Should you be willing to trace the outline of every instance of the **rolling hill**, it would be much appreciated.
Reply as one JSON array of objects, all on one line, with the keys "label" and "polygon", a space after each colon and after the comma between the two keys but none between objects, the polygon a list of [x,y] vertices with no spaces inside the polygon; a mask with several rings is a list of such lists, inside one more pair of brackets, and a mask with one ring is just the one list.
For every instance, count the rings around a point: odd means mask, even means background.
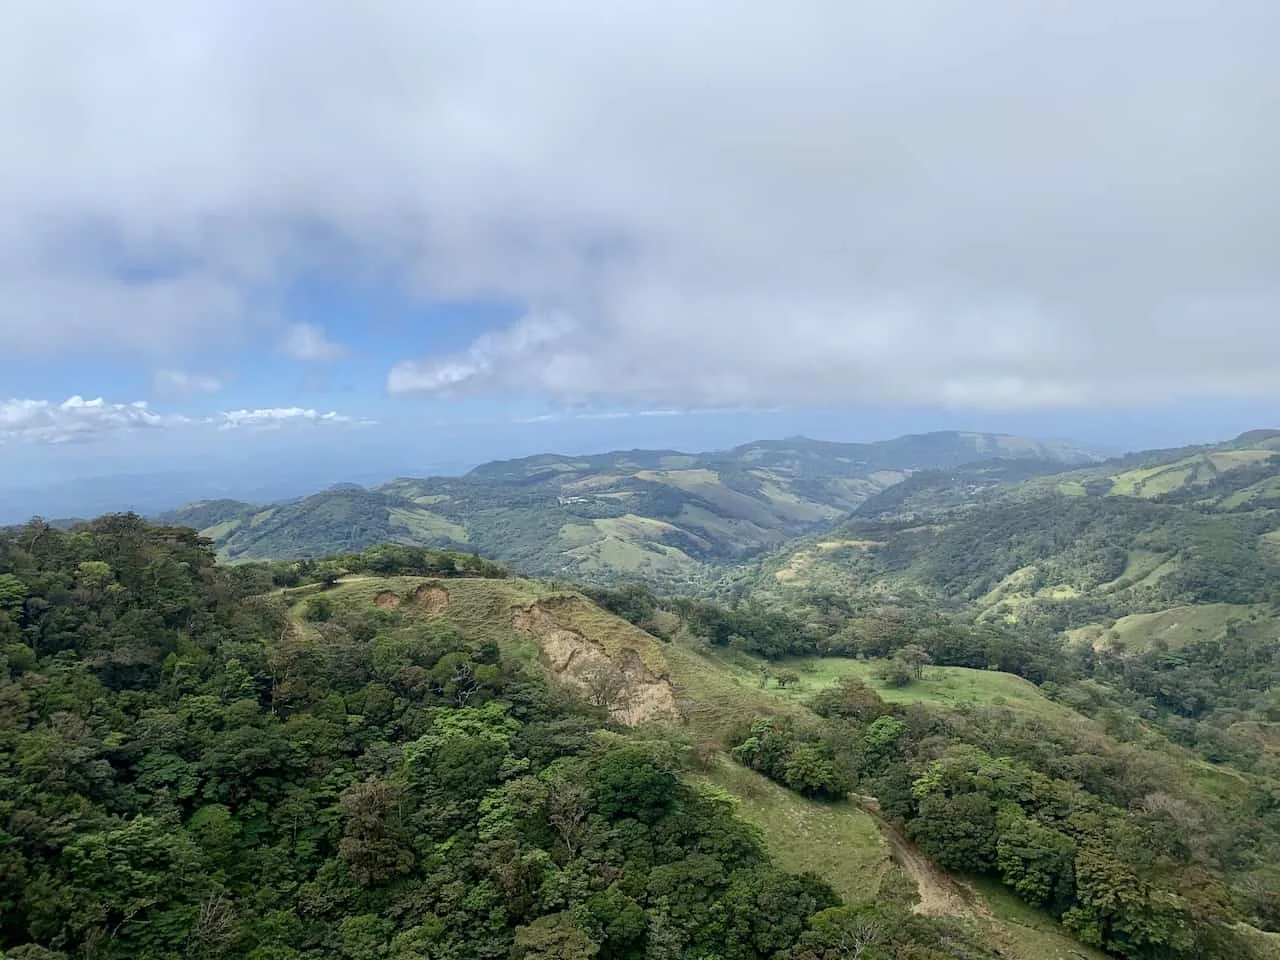
[{"label": "rolling hill", "polygon": [[[193,532],[115,514],[64,532],[36,523],[0,534],[0,704],[0,732],[14,748],[4,774],[16,802],[4,821],[6,918],[0,946],[34,958],[83,941],[109,956],[472,956],[594,956],[686,955],[824,960],[861,941],[882,957],[1177,960],[1270,957],[1280,919],[1278,763],[1245,744],[1242,725],[1269,734],[1276,638],[1237,628],[1220,663],[1196,626],[1128,620],[1116,628],[1153,636],[1146,658],[1052,646],[1023,626],[952,621],[934,607],[896,631],[859,606],[793,615],[762,607],[528,579],[461,553],[391,546],[310,561],[221,565]],[[975,548],[981,558],[1000,559],[994,544],[1036,545],[1034,513]],[[1125,501],[1054,494],[1059,503]],[[1146,510],[1183,508],[1128,498]]]},{"label": "rolling hill", "polygon": [[1027,464],[1028,471],[1059,470],[1096,459],[1085,451],[1008,436],[973,433],[934,433],[861,445],[798,439],[750,443],[727,451],[700,454],[639,450],[578,457],[547,455],[485,464],[458,478],[398,479],[372,489],[344,486],[292,501],[255,507],[231,501],[200,502],[160,516],[162,522],[193,526],[213,539],[223,559],[238,560],[317,556],[386,542],[423,545],[463,545],[532,573],[601,581],[624,575],[672,585],[701,577],[708,565],[739,561],[835,521],[875,494],[922,470],[945,469],[994,457]]},{"label": "rolling hill", "polygon": [[721,595],[743,597],[814,617],[813,610],[860,610],[865,618],[905,618],[903,611],[943,611],[956,621],[1014,631],[1060,649],[1094,677],[1124,681],[1172,736],[1191,718],[1208,721],[1195,745],[1207,759],[1242,750],[1260,763],[1280,764],[1280,700],[1280,501],[1273,493],[1280,481],[1280,453],[1275,432],[1258,431],[1218,446],[1158,452],[1049,476],[1027,476],[1024,469],[974,467],[922,473],[867,500],[844,522],[725,575]]},{"label": "rolling hill", "polygon": [[1184,604],[1263,604],[1275,601],[1280,564],[1280,432],[1256,431],[1220,445],[1141,454],[1077,470],[1049,474],[1037,463],[970,464],[951,470],[922,471],[864,501],[845,522],[770,555],[748,579],[758,589],[781,595],[830,588],[850,594],[905,591],[985,617],[1018,620],[1046,618],[1062,628]]},{"label": "rolling hill", "polygon": [[[628,680],[618,700],[607,701],[615,719],[655,737],[660,729],[691,744],[700,759],[696,778],[759,829],[771,854],[787,869],[817,873],[848,901],[889,900],[911,890],[916,913],[953,923],[999,956],[1027,959],[1101,957],[1076,940],[1043,909],[1032,908],[999,883],[940,871],[876,800],[862,795],[851,800],[809,796],[743,764],[741,753],[724,751],[762,717],[805,736],[825,736],[837,754],[859,730],[846,716],[822,703],[848,679],[862,685],[859,705],[878,694],[881,709],[901,718],[885,730],[914,729],[931,738],[912,748],[945,764],[970,762],[972,747],[1002,757],[992,770],[1011,777],[1018,761],[1041,767],[1059,780],[1053,803],[1085,803],[1090,816],[1131,816],[1141,823],[1148,813],[1120,814],[1122,797],[1153,805],[1153,822],[1168,830],[1164,804],[1181,819],[1172,829],[1202,833],[1211,829],[1190,812],[1214,810],[1226,818],[1245,815],[1248,777],[1228,768],[1214,769],[1150,729],[1128,744],[1113,738],[1104,723],[1081,714],[1018,676],[991,670],[931,665],[920,680],[901,687],[882,680],[877,661],[836,657],[799,657],[766,663],[701,637],[692,622],[669,623],[662,638],[635,627],[575,589],[527,579],[373,577],[356,573],[329,589],[303,587],[285,592],[301,630],[315,630],[308,604],[321,597],[334,621],[377,616],[387,637],[437,635],[442,628],[497,646],[503,656],[542,670],[562,689],[596,702],[598,670],[613,670]],[[1067,800],[1074,779],[1096,791],[1094,799]],[[1259,938],[1258,956],[1265,956],[1266,936],[1243,926],[1243,935]],[[793,682],[761,681],[762,669],[779,678],[794,670]],[[867,789],[887,789],[888,782],[869,774]],[[863,748],[852,752],[871,765]],[[1158,956],[1121,950],[1122,956]],[[1150,792],[1157,782],[1169,795]]]},{"label": "rolling hill", "polygon": [[[850,671],[866,673],[867,664],[848,661],[801,661],[805,682],[790,688],[760,687],[755,669],[703,646],[684,630],[665,642],[602,609],[581,593],[530,579],[438,579],[352,576],[328,591],[305,587],[287,592],[297,624],[308,632],[308,603],[322,595],[338,617],[378,617],[387,629],[414,636],[444,627],[497,646],[505,657],[544,670],[559,687],[591,700],[593,671],[612,663],[631,678],[631,694],[611,711],[622,724],[644,728],[657,724],[694,743],[704,758],[697,779],[714,795],[730,799],[737,814],[760,830],[770,852],[784,868],[820,875],[847,901],[897,897],[904,888],[920,898],[915,911],[959,925],[997,955],[1022,960],[1073,960],[1103,956],[1075,941],[1049,917],[1032,910],[1012,911],[998,887],[982,893],[970,883],[957,883],[923,857],[875,815],[853,801],[830,802],[803,797],[730,760],[721,748],[741,725],[762,714],[789,717],[803,723],[817,720],[808,708],[811,695]],[[1030,716],[1049,715],[1060,723],[1094,729],[1090,721],[1037,695],[1034,687],[1017,677],[982,671],[951,671],[962,675],[963,688],[949,703],[982,703],[985,691],[1000,704],[1009,703],[1000,694],[1011,693],[1012,706]],[[939,668],[923,689],[952,688],[947,668]],[[909,701],[913,689],[894,699]]]}]

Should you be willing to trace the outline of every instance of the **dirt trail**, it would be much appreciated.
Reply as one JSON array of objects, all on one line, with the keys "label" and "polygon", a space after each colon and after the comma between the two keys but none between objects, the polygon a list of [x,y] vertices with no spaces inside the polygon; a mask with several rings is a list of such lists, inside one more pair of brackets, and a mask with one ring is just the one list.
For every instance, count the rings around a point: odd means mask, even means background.
[{"label": "dirt trail", "polygon": [[617,671],[617,691],[606,695],[607,705],[614,718],[630,726],[653,720],[670,720],[678,717],[679,713],[673,689],[668,681],[653,674],[645,665],[639,651],[627,647],[611,658],[604,649],[575,630],[566,628],[541,606],[535,605],[514,611],[513,626],[536,637],[544,659],[556,679],[587,699],[592,698],[593,679],[602,671]]},{"label": "dirt trail", "polygon": [[892,858],[915,880],[921,900],[912,908],[915,913],[926,915],[966,916],[991,919],[990,911],[972,891],[968,891],[938,867],[910,843],[896,828],[882,817],[877,799],[855,794],[854,799],[873,817],[890,847]]}]

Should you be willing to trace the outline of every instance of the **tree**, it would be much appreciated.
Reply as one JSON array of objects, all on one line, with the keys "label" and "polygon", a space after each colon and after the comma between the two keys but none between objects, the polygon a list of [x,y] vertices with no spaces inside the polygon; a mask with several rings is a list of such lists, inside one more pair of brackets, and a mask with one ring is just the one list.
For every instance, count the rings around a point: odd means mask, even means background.
[{"label": "tree", "polygon": [[838,905],[839,899],[826,882],[812,874],[788,875],[772,867],[759,867],[752,871],[741,873],[735,878],[723,899],[723,907],[729,914],[728,940],[732,943],[754,949],[755,953],[743,953],[743,957],[760,956],[776,956],[799,939],[813,914]]},{"label": "tree", "polygon": [[27,594],[26,585],[17,577],[11,573],[1,573],[0,578],[0,616],[9,616],[15,620],[19,619]]},{"label": "tree", "polygon": [[909,685],[915,678],[913,668],[899,657],[895,657],[881,662],[876,669],[876,676],[890,686],[895,688]]},{"label": "tree", "polygon": [[629,704],[632,698],[630,687],[630,680],[626,673],[607,658],[590,664],[581,672],[580,676],[586,688],[586,698],[592,705],[610,710],[624,710]]},{"label": "tree", "polygon": [[997,865],[1003,882],[1030,904],[1040,907],[1053,907],[1059,914],[1072,904],[1074,896],[1074,863],[1075,845],[1065,834],[1042,825],[1020,814],[1005,815],[1001,814],[997,847]]},{"label": "tree", "polygon": [[340,810],[344,819],[343,836],[339,844],[339,856],[361,883],[370,886],[409,872],[413,865],[414,859],[400,816],[401,797],[396,789],[383,781],[371,780],[350,786],[340,797]]},{"label": "tree", "polygon": [[799,682],[800,678],[798,674],[792,671],[782,671],[776,674],[775,679],[778,687],[782,688]]},{"label": "tree", "polygon": [[660,768],[640,747],[628,746],[611,751],[597,762],[589,786],[597,810],[605,817],[612,818],[630,816],[647,824],[653,824],[669,811],[676,794],[676,780],[672,774]]},{"label": "tree", "polygon": [[891,759],[898,754],[901,740],[907,728],[906,723],[896,717],[885,715],[879,717],[869,724],[863,734],[860,771],[865,774],[874,774],[882,772]]},{"label": "tree", "polygon": [[841,774],[827,749],[817,743],[804,743],[794,748],[786,764],[784,778],[785,785],[805,796],[838,798],[847,793],[851,786]]},{"label": "tree", "polygon": [[867,684],[860,678],[852,675],[840,678],[834,686],[826,688],[814,698],[814,711],[825,717],[843,717],[863,723],[869,723],[890,712],[888,704]]},{"label": "tree", "polygon": [[511,955],[514,960],[588,960],[597,956],[599,948],[568,913],[560,913],[539,917],[528,925],[517,928]]},{"label": "tree", "polygon": [[918,681],[922,679],[924,667],[934,661],[926,650],[917,644],[908,644],[895,653],[895,659],[900,659],[910,669],[913,679]]},{"label": "tree", "polygon": [[926,853],[946,869],[962,872],[986,873],[995,867],[997,835],[995,807],[988,796],[980,791],[949,796],[941,794],[928,794],[920,800],[918,816],[908,824],[908,836]]},{"label": "tree", "polygon": [[571,857],[576,856],[580,845],[587,831],[587,816],[589,812],[589,795],[584,787],[563,777],[557,777],[548,783],[547,804],[548,822],[560,837]]},{"label": "tree", "polygon": [[326,622],[333,616],[333,605],[329,597],[317,596],[308,601],[304,614],[307,620],[314,622]]},{"label": "tree", "polygon": [[891,915],[888,907],[873,903],[864,903],[829,908],[814,914],[810,921],[810,929],[800,938],[795,960],[892,960],[892,934],[902,920]]}]

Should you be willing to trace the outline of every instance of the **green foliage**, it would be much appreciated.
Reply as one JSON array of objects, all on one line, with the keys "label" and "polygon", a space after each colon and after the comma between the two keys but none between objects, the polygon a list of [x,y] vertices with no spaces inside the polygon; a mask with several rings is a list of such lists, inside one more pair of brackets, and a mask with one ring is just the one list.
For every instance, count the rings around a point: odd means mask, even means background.
[{"label": "green foliage", "polygon": [[812,734],[799,731],[788,721],[778,718],[760,718],[752,724],[747,735],[731,752],[734,759],[808,797],[835,799],[842,797],[851,789],[852,780],[847,770],[838,764],[830,746]]},{"label": "green foliage", "polygon": [[[814,792],[808,772],[826,765],[844,776],[842,787],[877,796],[884,815],[902,823],[907,836],[941,866],[960,873],[996,876],[1026,902],[1061,919],[1083,942],[1135,960],[1255,955],[1234,926],[1236,915],[1218,857],[1262,857],[1277,844],[1276,818],[1253,807],[1240,795],[1230,813],[1218,796],[1182,790],[1177,800],[1160,790],[1179,790],[1180,768],[1147,754],[1136,765],[1132,754],[1076,727],[1050,727],[1034,714],[1022,717],[1005,708],[936,713],[885,704],[856,682],[846,682],[818,697],[829,727],[798,730],[793,720],[758,718],[732,751],[733,758],[798,791]],[[1186,837],[1189,824],[1197,824],[1198,836]],[[1241,837],[1237,823],[1251,824]]]},{"label": "green foliage", "polygon": [[1066,834],[1037,822],[1016,811],[1011,810],[1002,817],[997,845],[997,864],[1002,880],[1024,900],[1034,906],[1049,908],[1060,914],[1068,908],[1074,888],[1074,863],[1075,845]]},{"label": "green foliage", "polygon": [[818,715],[829,718],[844,718],[864,723],[868,723],[889,712],[888,704],[874,690],[858,677],[850,675],[838,678],[835,684],[819,692],[813,699],[812,707]]},{"label": "green foliage", "polygon": [[883,661],[877,668],[877,678],[889,686],[897,688],[905,687],[917,679],[915,673],[910,664],[900,657],[896,656],[888,660]]},{"label": "green foliage", "polygon": [[[694,956],[741,960],[786,956],[807,928],[809,916],[838,902],[825,883],[780,873],[730,807],[685,785],[669,747],[602,730],[598,714],[558,697],[489,640],[385,610],[359,615],[341,599],[346,586],[314,594],[301,606],[312,618],[293,622],[284,599],[262,590],[263,577],[215,565],[206,543],[193,534],[109,516],[68,533],[36,524],[0,536],[6,651],[0,678],[0,947],[8,957],[161,960],[173,958],[480,958]],[[396,549],[292,567],[299,585],[368,564],[440,574],[440,554]],[[452,573],[501,572],[450,554]],[[814,776],[800,755],[795,776]]]}]

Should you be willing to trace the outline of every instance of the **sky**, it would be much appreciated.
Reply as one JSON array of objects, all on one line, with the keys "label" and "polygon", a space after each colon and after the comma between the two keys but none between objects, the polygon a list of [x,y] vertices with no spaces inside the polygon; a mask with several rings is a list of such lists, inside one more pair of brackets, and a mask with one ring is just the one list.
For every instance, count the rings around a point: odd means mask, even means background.
[{"label": "sky", "polygon": [[273,488],[458,470],[480,461],[541,451],[654,447],[706,449],[774,435],[863,440],[933,429],[992,429],[1119,450],[1221,438],[1280,422],[1280,67],[1273,53],[1280,8],[1273,0],[986,0],[707,2],[584,2],[248,0],[13,0],[0,42],[0,489],[33,489],[107,475],[191,472]]}]

